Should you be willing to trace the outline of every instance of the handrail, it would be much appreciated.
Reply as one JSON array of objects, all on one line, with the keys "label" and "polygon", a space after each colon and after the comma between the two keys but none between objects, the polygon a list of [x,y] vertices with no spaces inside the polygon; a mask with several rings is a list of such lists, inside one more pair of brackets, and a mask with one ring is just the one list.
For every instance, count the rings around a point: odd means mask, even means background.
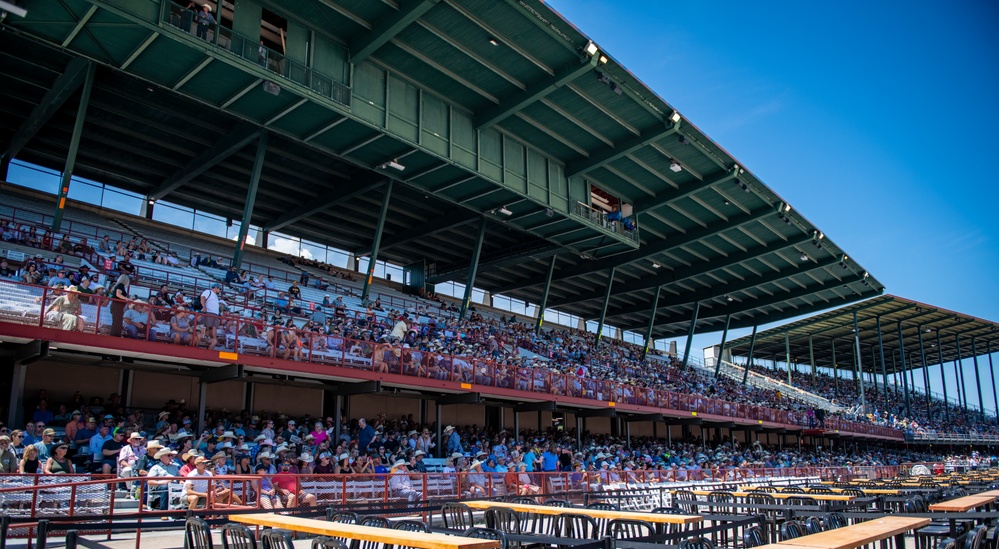
[{"label": "handrail", "polygon": [[[829,400],[813,393],[751,370],[746,380],[756,387],[771,389],[778,388],[786,395],[814,406],[819,406],[827,410],[836,412],[844,410],[841,406],[834,404]],[[722,366],[720,371],[729,377],[738,381],[745,372],[744,368],[740,369],[737,365],[728,361],[721,360]]]},{"label": "handrail", "polygon": [[[511,366],[493,361],[463,356],[434,353],[369,341],[322,335],[302,330],[266,325],[265,321],[237,316],[219,316],[193,313],[193,324],[198,327],[207,318],[215,318],[209,323],[221,326],[214,341],[206,336],[184,337],[192,347],[228,348],[242,354],[280,358],[351,369],[535,393],[543,393],[599,401],[606,405],[621,403],[696,414],[701,413],[802,427],[807,423],[804,414],[694,395],[561,373],[544,367]],[[38,298],[35,310],[18,311],[18,315],[7,315],[5,321],[52,329],[50,338],[59,339],[58,327],[66,325],[43,314],[46,307],[65,291],[3,280],[2,285],[20,285]],[[97,318],[73,324],[87,333],[107,338],[113,337],[105,326],[118,324],[125,305],[105,311],[105,306],[115,299],[85,294],[82,298],[97,306]],[[902,439],[903,433],[895,429],[827,417],[824,428]],[[143,332],[132,331],[135,338],[159,341],[159,330],[147,323]],[[111,339],[106,339],[101,345],[110,345]],[[176,310],[168,309],[166,314],[175,314]],[[174,345],[160,342],[156,345]]]}]

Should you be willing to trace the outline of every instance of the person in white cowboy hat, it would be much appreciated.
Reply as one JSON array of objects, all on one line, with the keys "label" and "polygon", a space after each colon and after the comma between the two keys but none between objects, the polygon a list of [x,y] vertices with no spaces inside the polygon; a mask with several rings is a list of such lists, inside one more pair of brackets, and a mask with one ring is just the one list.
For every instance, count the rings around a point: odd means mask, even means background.
[{"label": "person in white cowboy hat", "polygon": [[198,38],[208,40],[208,32],[209,28],[216,25],[216,21],[212,13],[212,6],[206,2],[196,14],[195,18],[197,25],[197,29],[196,33]]},{"label": "person in white cowboy hat", "polygon": [[482,497],[488,497],[487,483],[486,476],[482,470],[482,462],[478,460],[472,462],[467,474],[468,488],[469,496],[473,498]]},{"label": "person in white cowboy hat", "polygon": [[445,448],[448,453],[464,453],[461,444],[461,438],[452,425],[448,425],[443,432],[443,437],[447,440]]},{"label": "person in white cowboy hat", "polygon": [[407,464],[405,460],[399,459],[393,465],[390,471],[389,486],[390,492],[393,497],[405,498],[410,502],[420,501],[422,498],[422,493],[414,488],[409,473]]},{"label": "person in white cowboy hat", "polygon": [[157,508],[162,511],[169,510],[169,490],[170,478],[179,477],[179,468],[172,458],[176,455],[176,451],[166,448],[160,448],[154,455],[156,462],[150,469],[147,476],[149,485],[147,505],[152,507],[154,499],[158,499]]}]

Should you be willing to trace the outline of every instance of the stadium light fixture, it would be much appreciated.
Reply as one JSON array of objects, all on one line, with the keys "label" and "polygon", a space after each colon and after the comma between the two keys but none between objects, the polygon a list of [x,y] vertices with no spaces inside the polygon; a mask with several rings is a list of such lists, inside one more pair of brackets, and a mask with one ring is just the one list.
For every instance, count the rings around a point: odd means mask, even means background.
[{"label": "stadium light fixture", "polygon": [[671,122],[676,123],[680,122],[681,118],[681,116],[678,111],[674,110],[671,114],[669,118]]},{"label": "stadium light fixture", "polygon": [[734,298],[729,295],[725,295],[726,300],[729,302],[733,302],[734,300]]},{"label": "stadium light fixture", "polygon": [[809,256],[806,253],[802,252],[801,252],[800,256],[800,260],[803,262],[807,261],[809,260]]},{"label": "stadium light fixture", "polygon": [[599,59],[598,60],[599,64],[606,64],[609,60],[607,56],[605,55],[600,55]]},{"label": "stadium light fixture", "polygon": [[652,262],[652,267],[656,269],[658,269],[662,266],[660,264],[656,262]]},{"label": "stadium light fixture", "polygon": [[595,43],[591,40],[585,45],[584,50],[588,55],[593,56],[598,53],[599,49]]},{"label": "stadium light fixture", "polygon": [[488,39],[488,43],[495,47],[499,45],[499,41],[494,37],[489,37]]},{"label": "stadium light fixture", "polygon": [[671,160],[671,164],[669,168],[672,172],[677,173],[681,172],[682,170],[682,166],[674,160]]},{"label": "stadium light fixture", "polygon": [[394,159],[380,166],[383,169],[387,168],[391,168],[399,171],[403,171],[406,169],[404,165],[400,164],[397,160]]},{"label": "stadium light fixture", "polygon": [[499,213],[504,215],[506,216],[510,216],[514,213],[505,206],[502,206],[498,211]]}]

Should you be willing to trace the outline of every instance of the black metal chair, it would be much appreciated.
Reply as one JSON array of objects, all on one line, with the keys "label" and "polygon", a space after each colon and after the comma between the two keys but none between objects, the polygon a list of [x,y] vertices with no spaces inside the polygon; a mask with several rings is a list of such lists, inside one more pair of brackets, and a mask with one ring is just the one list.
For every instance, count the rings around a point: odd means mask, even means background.
[{"label": "black metal chair", "polygon": [[779,492],[777,488],[773,486],[768,485],[766,486],[758,486],[755,491],[758,491],[768,493],[774,493]]},{"label": "black metal chair", "polygon": [[782,489],[781,493],[799,494],[803,494],[806,492],[803,488],[796,486],[789,486]]},{"label": "black metal chair", "polygon": [[807,496],[792,496],[783,500],[787,505],[792,506],[814,505],[817,501],[815,499]]},{"label": "black metal chair", "polygon": [[831,488],[825,487],[812,487],[807,490],[807,493],[814,494],[832,494],[835,492]]},{"label": "black metal chair", "polygon": [[401,520],[392,524],[392,528],[398,530],[429,533],[430,531],[427,525],[421,521],[413,520]]},{"label": "black metal chair", "polygon": [[819,533],[823,531],[822,524],[819,518],[814,516],[810,516],[804,520],[803,524],[805,528],[807,535],[815,534]]},{"label": "black metal chair", "polygon": [[780,533],[781,541],[785,541],[797,538],[805,535],[805,529],[800,522],[793,520],[789,520],[780,525]]},{"label": "black metal chair", "polygon": [[615,503],[600,501],[602,502],[594,502],[587,505],[586,506],[587,509],[603,510],[610,510],[615,511],[619,510],[619,506]]},{"label": "black metal chair", "polygon": [[825,517],[824,524],[825,530],[830,530],[844,527],[848,525],[848,522],[846,518],[842,513],[835,512],[829,514]]},{"label": "black metal chair", "polygon": [[186,519],[185,526],[186,549],[213,549],[213,542],[210,527],[206,521],[198,517],[190,517]]},{"label": "black metal chair", "polygon": [[742,537],[743,539],[744,547],[749,548],[757,547],[768,544],[768,542],[762,530],[759,526],[751,526],[743,531]]},{"label": "black metal chair", "polygon": [[224,549],[257,549],[257,544],[256,539],[252,531],[243,524],[227,523],[222,526],[221,533],[222,544]]},{"label": "black metal chair", "polygon": [[479,527],[470,527],[463,534],[464,537],[499,541],[500,545],[499,549],[508,549],[508,541],[505,533],[495,529]]},{"label": "black metal chair", "polygon": [[543,504],[546,506],[553,507],[570,508],[575,506],[567,501],[558,499],[549,499]]},{"label": "black metal chair", "polygon": [[331,522],[347,524],[359,524],[361,519],[357,513],[348,511],[337,511],[332,508],[328,508],[326,513],[327,521]]},{"label": "black metal chair", "polygon": [[606,526],[606,535],[616,540],[625,540],[645,537],[649,537],[655,535],[655,527],[650,523],[642,520],[622,519],[613,519],[608,522]]},{"label": "black metal chair", "polygon": [[692,491],[686,490],[678,490],[673,493],[675,505],[683,509],[688,513],[692,515],[698,514],[697,496]]},{"label": "black metal chair", "polygon": [[459,530],[464,531],[474,526],[474,519],[472,509],[465,504],[454,502],[448,502],[443,504],[441,511],[444,527],[451,530]]},{"label": "black metal chair", "polygon": [[369,516],[361,519],[360,525],[367,526],[383,528],[390,528],[391,526],[389,522],[386,518],[379,516]]},{"label": "black metal chair", "polygon": [[[772,509],[765,509],[759,510],[747,509],[748,513],[762,515],[764,518],[765,534],[768,540],[774,540],[776,534],[778,521],[781,513],[779,509],[774,508]],[[770,505],[777,506],[777,499],[769,493],[761,492],[747,494],[745,497],[746,504]]]},{"label": "black metal chair", "polygon": [[520,519],[517,513],[508,508],[502,507],[492,507],[485,510],[486,527],[498,530],[507,534],[522,534]]},{"label": "black metal chair", "polygon": [[345,543],[339,539],[323,536],[313,538],[311,545],[311,549],[348,549]]},{"label": "black metal chair", "polygon": [[708,539],[701,537],[697,537],[681,541],[677,549],[715,549],[715,545]]},{"label": "black metal chair", "polygon": [[866,497],[866,493],[862,489],[856,488],[844,488],[841,493],[841,495],[859,497]]},{"label": "black metal chair", "polygon": [[[671,524],[655,523],[657,534],[670,533],[677,533],[688,529],[690,525],[682,524]],[[652,509],[651,513],[656,514],[683,515],[689,515],[686,511],[678,507],[659,507]]]},{"label": "black metal chair", "polygon": [[289,532],[282,530],[269,529],[262,532],[261,539],[261,544],[264,549],[295,549],[292,537]]},{"label": "black metal chair", "polygon": [[957,542],[952,538],[945,538],[936,545],[936,549],[957,549]]},{"label": "black metal chair", "polygon": [[983,524],[984,525],[979,525],[969,531],[966,536],[964,545],[964,549],[982,549],[985,545],[987,530],[987,526]]},{"label": "black metal chair", "polygon": [[598,539],[601,534],[599,526],[593,518],[587,515],[572,513],[565,513],[555,517],[555,525],[553,528],[553,535],[561,537],[581,539]]}]

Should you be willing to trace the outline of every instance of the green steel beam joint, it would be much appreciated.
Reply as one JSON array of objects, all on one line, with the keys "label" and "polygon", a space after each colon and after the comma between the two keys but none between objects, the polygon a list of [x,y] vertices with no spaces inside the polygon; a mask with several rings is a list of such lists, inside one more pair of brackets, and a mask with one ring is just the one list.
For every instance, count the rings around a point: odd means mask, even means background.
[{"label": "green steel beam joint", "polygon": [[602,332],[604,325],[607,308],[611,297],[613,284],[616,271],[616,267],[612,267],[609,272],[605,294],[602,306],[602,312],[599,319],[595,343],[594,348],[598,348],[602,338]]},{"label": "green steel beam joint", "polygon": [[267,223],[261,228],[269,232],[279,230],[288,225],[317,213],[325,211],[337,205],[368,193],[386,184],[390,180],[380,177],[368,177],[366,181],[353,181],[345,184],[355,189],[342,195],[336,192],[330,193],[333,198],[317,203],[313,200],[302,204],[298,207],[282,216]]},{"label": "green steel beam joint", "polygon": [[487,218],[483,215],[481,218],[479,231],[470,264],[468,276],[466,282],[460,311],[459,318],[463,320],[470,306],[471,298],[481,255],[481,251],[487,230]]},{"label": "green steel beam joint", "polygon": [[655,141],[669,136],[677,132],[679,128],[679,122],[671,123],[663,121],[662,126],[658,124],[641,132],[641,133],[611,147],[605,147],[593,152],[589,157],[570,163],[566,167],[566,177],[568,178],[580,175],[631,153]]},{"label": "green steel beam joint", "polygon": [[556,255],[551,256],[547,275],[546,282],[544,286],[538,310],[538,317],[536,321],[535,333],[540,333],[543,325],[545,311],[547,307],[548,296],[550,292],[552,276],[554,272],[558,256]]},{"label": "green steel beam joint", "polygon": [[384,45],[438,4],[440,0],[410,0],[401,2],[398,11],[388,17],[380,18],[369,33],[357,40],[352,40],[349,45],[351,56],[350,62],[354,65],[360,64]]},{"label": "green steel beam joint", "polygon": [[240,123],[227,135],[216,142],[214,146],[203,153],[166,179],[153,191],[147,196],[151,200],[159,200],[183,185],[189,182],[257,139],[262,134],[259,129],[248,123]]},{"label": "green steel beam joint", "polygon": [[489,128],[553,92],[559,88],[596,68],[601,52],[597,52],[597,55],[585,56],[577,63],[573,63],[557,71],[554,76],[550,78],[546,77],[541,80],[530,85],[525,89],[502,99],[499,104],[485,109],[479,113],[475,117],[478,122],[477,129],[481,130]]}]

